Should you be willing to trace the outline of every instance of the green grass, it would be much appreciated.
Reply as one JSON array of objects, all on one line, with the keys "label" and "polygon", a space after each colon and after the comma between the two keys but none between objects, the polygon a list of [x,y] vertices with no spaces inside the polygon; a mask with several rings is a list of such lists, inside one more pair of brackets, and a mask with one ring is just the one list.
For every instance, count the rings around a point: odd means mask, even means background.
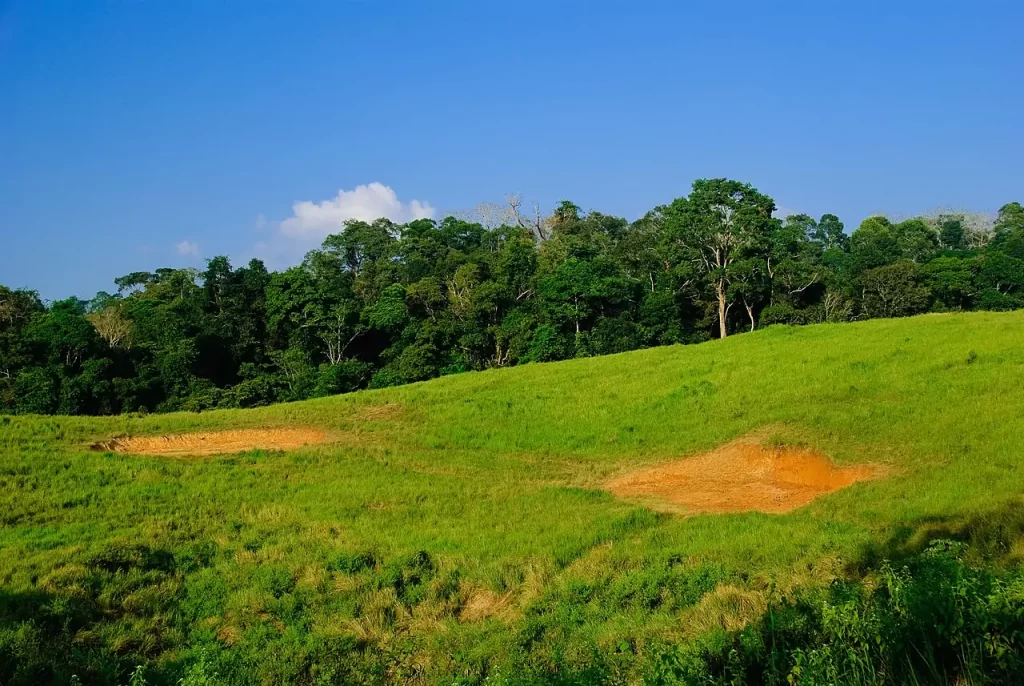
[{"label": "green grass", "polygon": [[[139,663],[150,683],[198,682],[216,672],[224,683],[274,683],[580,681],[649,679],[660,650],[696,640],[719,625],[757,620],[770,598],[878,570],[882,559],[904,559],[937,538],[966,539],[968,563],[1016,570],[1024,553],[1024,447],[1024,313],[979,313],[796,328],[775,328],[690,347],[667,347],[597,358],[454,376],[408,386],[251,410],[106,418],[0,417],[0,680],[123,683]],[[879,462],[889,476],[838,491],[788,514],[667,515],[609,496],[599,485],[622,470],[698,452],[767,426],[773,440],[807,443],[842,463]],[[287,452],[252,451],[239,455],[181,459],[132,456],[88,450],[91,444],[114,435],[293,425],[321,427],[344,436],[340,442]],[[735,590],[724,611],[714,603]],[[474,602],[494,612],[470,612]]]}]

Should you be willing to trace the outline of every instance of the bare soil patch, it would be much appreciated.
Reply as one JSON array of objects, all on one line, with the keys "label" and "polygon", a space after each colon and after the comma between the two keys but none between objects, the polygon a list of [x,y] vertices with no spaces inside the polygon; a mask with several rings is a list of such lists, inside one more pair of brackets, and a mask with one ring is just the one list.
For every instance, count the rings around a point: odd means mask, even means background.
[{"label": "bare soil patch", "polygon": [[790,446],[763,446],[758,437],[747,437],[727,444],[714,451],[646,469],[616,478],[607,484],[608,489],[617,496],[650,498],[680,506],[690,513],[719,513],[749,511],[782,513],[807,504],[816,498],[850,485],[855,482],[875,478],[881,474],[880,468],[872,465],[837,466],[824,456],[806,447]]},{"label": "bare soil patch", "polygon": [[254,449],[275,450],[289,450],[308,445],[324,443],[327,439],[323,431],[311,428],[277,428],[273,429],[244,429],[208,432],[200,432],[171,435],[121,437],[94,445],[93,449],[139,455],[180,456],[197,456],[243,452]]}]

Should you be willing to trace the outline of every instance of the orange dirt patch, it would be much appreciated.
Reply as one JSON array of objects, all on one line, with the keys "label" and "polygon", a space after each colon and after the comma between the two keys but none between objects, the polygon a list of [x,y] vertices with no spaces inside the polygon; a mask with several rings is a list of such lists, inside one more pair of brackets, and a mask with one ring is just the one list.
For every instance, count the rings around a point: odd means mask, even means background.
[{"label": "orange dirt patch", "polygon": [[748,437],[730,443],[712,452],[660,465],[616,478],[607,484],[608,489],[617,496],[650,498],[683,507],[689,513],[718,513],[748,511],[782,513],[807,504],[816,498],[862,480],[880,476],[881,470],[873,465],[837,466],[821,454],[807,448],[790,446],[763,447],[757,437]]},{"label": "orange dirt patch", "polygon": [[246,429],[191,433],[172,435],[123,437],[96,444],[92,448],[99,450],[140,455],[178,456],[196,456],[242,452],[253,449],[286,450],[326,442],[326,434],[321,430],[309,428],[279,428],[275,429]]}]

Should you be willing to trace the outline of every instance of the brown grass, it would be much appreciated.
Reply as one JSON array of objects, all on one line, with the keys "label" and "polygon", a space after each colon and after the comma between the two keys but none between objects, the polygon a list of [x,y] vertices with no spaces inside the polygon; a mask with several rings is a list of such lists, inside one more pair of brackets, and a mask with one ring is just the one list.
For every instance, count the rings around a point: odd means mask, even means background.
[{"label": "brown grass", "polygon": [[484,588],[474,588],[468,592],[468,596],[462,606],[459,616],[460,620],[469,622],[478,621],[503,614],[510,609],[511,593],[500,595]]},{"label": "brown grass", "polygon": [[177,456],[196,456],[242,452],[253,449],[276,450],[288,450],[310,445],[323,443],[327,440],[324,431],[312,428],[277,428],[273,429],[244,429],[210,432],[201,432],[172,435],[120,437],[94,445],[94,449],[99,450],[140,455]]},{"label": "brown grass", "polygon": [[721,585],[712,592],[704,595],[700,602],[695,606],[683,611],[681,618],[685,634],[691,637],[699,636],[717,630],[736,631],[762,616],[767,606],[764,594],[730,585]]},{"label": "brown grass", "polygon": [[881,470],[873,465],[837,466],[822,455],[806,447],[786,446],[764,447],[757,437],[747,437],[730,443],[712,452],[671,462],[618,477],[607,484],[608,490],[621,497],[650,499],[673,506],[681,506],[689,513],[718,513],[748,511],[782,513],[807,504],[816,498],[854,483],[880,475]]}]

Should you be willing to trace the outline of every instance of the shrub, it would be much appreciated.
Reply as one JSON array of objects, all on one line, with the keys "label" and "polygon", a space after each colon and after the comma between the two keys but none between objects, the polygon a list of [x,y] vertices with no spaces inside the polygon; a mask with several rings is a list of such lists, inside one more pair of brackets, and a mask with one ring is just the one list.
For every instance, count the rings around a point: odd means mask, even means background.
[{"label": "shrub", "polygon": [[776,324],[781,324],[792,325],[805,323],[803,317],[799,311],[787,304],[775,304],[767,307],[762,310],[759,320],[762,326],[766,326]]},{"label": "shrub", "polygon": [[365,384],[371,369],[370,364],[357,360],[345,360],[335,365],[325,364],[321,365],[318,371],[314,387],[313,395],[317,397],[349,392],[359,389]]},{"label": "shrub", "polygon": [[860,583],[836,583],[824,589],[798,591],[788,597],[773,598],[759,621],[735,632],[701,637],[693,642],[660,651],[649,670],[662,683],[759,683],[784,685],[851,684],[899,685],[933,683],[1010,684],[1024,681],[1024,577],[1019,570],[1001,573],[964,564],[965,545],[948,541],[936,541],[923,553],[898,566],[887,562]]}]

